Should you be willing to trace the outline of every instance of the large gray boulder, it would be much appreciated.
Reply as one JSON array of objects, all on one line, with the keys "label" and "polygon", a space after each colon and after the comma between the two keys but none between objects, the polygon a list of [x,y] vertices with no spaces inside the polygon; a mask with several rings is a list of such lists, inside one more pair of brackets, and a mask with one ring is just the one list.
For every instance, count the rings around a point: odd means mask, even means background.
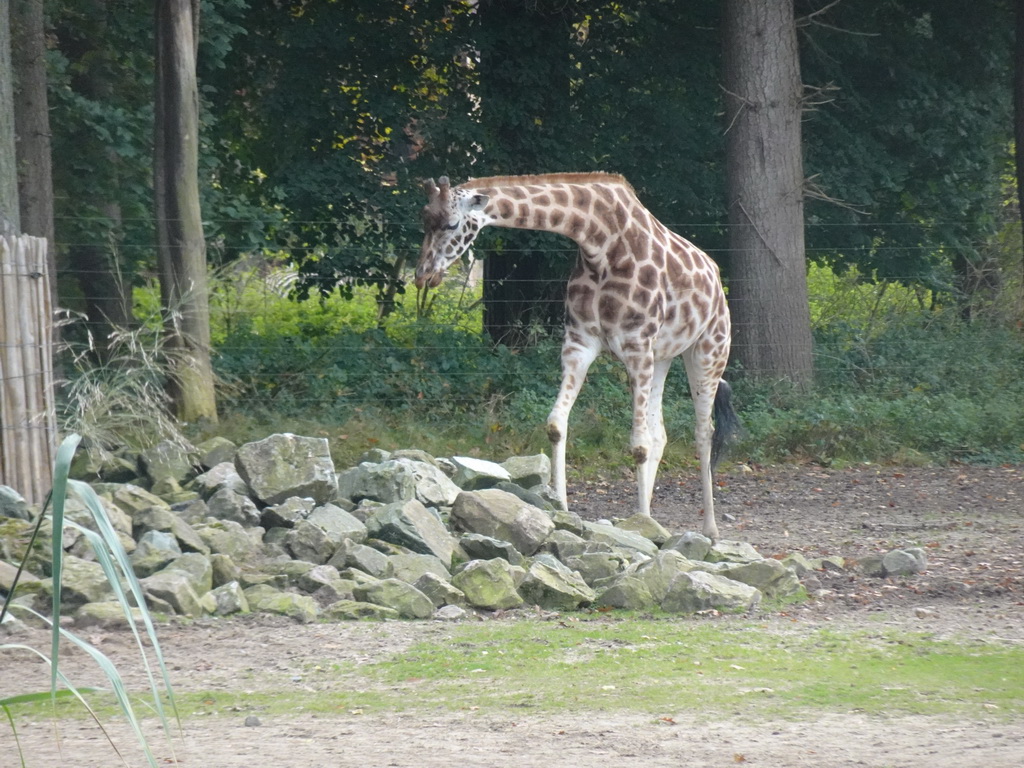
[{"label": "large gray boulder", "polygon": [[219,490],[226,488],[240,494],[244,495],[248,493],[248,488],[245,482],[239,474],[233,460],[219,463],[209,469],[192,480],[189,487],[198,493],[204,500],[209,498]]},{"label": "large gray boulder", "polygon": [[341,599],[326,606],[320,614],[321,619],[332,621],[345,620],[384,620],[400,618],[398,611],[392,608],[381,605],[348,599]]},{"label": "large gray boulder", "polygon": [[626,562],[622,556],[609,552],[586,552],[567,558],[564,562],[570,568],[579,573],[586,583],[592,587],[599,583],[603,583],[619,574],[626,566]]},{"label": "large gray boulder", "polygon": [[245,529],[241,524],[233,521],[219,520],[202,524],[196,527],[196,531],[204,543],[212,553],[219,553],[229,555],[235,563],[245,563],[258,555],[262,547],[262,528]]},{"label": "large gray boulder", "polygon": [[198,453],[194,446],[167,440],[163,440],[143,451],[139,457],[139,464],[152,485],[156,485],[168,479],[172,480],[179,485],[184,483],[195,475],[195,469],[198,464]]},{"label": "large gray boulder", "polygon": [[718,574],[759,589],[765,596],[776,598],[790,597],[799,593],[802,587],[795,571],[777,559],[768,558],[747,563],[730,563]]},{"label": "large gray boulder", "polygon": [[592,542],[599,542],[607,544],[615,549],[639,552],[647,556],[654,556],[658,551],[658,547],[654,542],[635,532],[618,528],[612,525],[603,523],[584,522],[584,538]]},{"label": "large gray boulder", "polygon": [[699,566],[695,561],[690,561],[678,552],[673,550],[665,550],[657,553],[652,559],[637,566],[634,570],[636,577],[643,581],[655,602],[660,603],[669,593],[673,584],[679,575],[693,570]]},{"label": "large gray boulder", "polygon": [[[560,559],[565,561],[572,557],[581,555],[592,550],[591,543],[576,533],[561,529],[556,529],[549,536],[542,545],[542,550],[550,552]],[[605,548],[610,550],[610,546]]]},{"label": "large gray boulder", "polygon": [[453,605],[463,607],[468,604],[464,593],[452,585],[449,580],[431,572],[423,573],[415,582],[414,586],[429,598],[437,609],[445,605]]},{"label": "large gray boulder", "polygon": [[215,588],[201,597],[200,602],[207,614],[222,616],[238,613],[248,613],[250,609],[247,599],[238,581],[232,581]]},{"label": "large gray boulder", "polygon": [[184,570],[165,569],[139,581],[150,608],[158,611],[169,610],[178,615],[201,616],[204,612],[199,596],[193,587],[193,576]]},{"label": "large gray boulder", "polygon": [[255,585],[244,590],[244,595],[251,611],[263,612],[287,616],[301,622],[306,623],[315,620],[319,612],[318,606],[315,600],[310,596],[281,591],[267,585]]},{"label": "large gray boulder", "polygon": [[443,561],[434,555],[426,554],[411,553],[392,555],[388,557],[391,577],[399,579],[408,583],[415,583],[424,573],[432,573],[444,579],[450,579],[451,575],[449,569]]},{"label": "large gray boulder", "polygon": [[133,520],[133,534],[138,540],[147,532],[156,531],[169,533],[174,536],[180,548],[184,552],[191,551],[209,555],[210,549],[203,541],[193,527],[171,509],[160,507],[151,507],[137,513]]},{"label": "large gray boulder", "polygon": [[671,534],[651,516],[638,513],[628,518],[618,521],[615,525],[618,529],[634,532],[651,541],[660,547],[670,538]]},{"label": "large gray boulder", "polygon": [[740,563],[751,562],[764,559],[750,543],[728,540],[718,540],[711,548],[704,558],[707,562],[723,562]]},{"label": "large gray boulder", "polygon": [[696,532],[691,531],[672,536],[661,546],[665,550],[671,549],[679,552],[689,560],[703,561],[711,550],[714,543],[711,539]]},{"label": "large gray boulder", "polygon": [[180,555],[166,566],[163,571],[175,570],[185,573],[190,577],[192,587],[197,595],[202,595],[211,590],[213,586],[213,568],[209,558],[198,553],[188,553]]},{"label": "large gray boulder", "polygon": [[233,466],[235,456],[237,452],[237,445],[230,440],[221,436],[215,436],[196,445],[196,454],[201,467],[208,470],[222,463],[229,463]]},{"label": "large gray boulder", "polygon": [[286,533],[283,539],[284,548],[296,559],[307,561],[316,564],[326,563],[334,554],[340,542],[333,540],[323,528],[307,520],[302,520]]},{"label": "large gray boulder", "polygon": [[464,490],[470,491],[491,488],[500,482],[511,482],[511,477],[508,471],[500,465],[496,463],[471,457],[452,457],[451,461],[455,470],[452,479],[457,486]]},{"label": "large gray boulder", "polygon": [[171,508],[169,504],[163,499],[136,485],[128,483],[122,484],[107,483],[109,484],[93,484],[94,491],[101,496],[109,495],[114,504],[133,519],[135,514],[151,507]]},{"label": "large gray boulder", "polygon": [[292,528],[297,522],[307,519],[317,503],[311,498],[290,497],[279,504],[266,506],[261,512],[261,525],[268,530],[272,528]]},{"label": "large gray boulder", "polygon": [[412,499],[407,501],[388,504],[373,513],[366,521],[366,533],[371,537],[402,546],[416,553],[433,555],[446,564],[450,564],[456,547],[456,542],[438,517],[432,513],[418,500]]},{"label": "large gray boulder", "polygon": [[642,610],[650,608],[657,604],[650,592],[645,581],[634,574],[627,574],[620,578],[615,579],[609,584],[598,590],[594,602],[598,606],[604,606],[626,610]]},{"label": "large gray boulder", "polygon": [[136,576],[143,578],[157,572],[182,554],[182,550],[175,536],[169,532],[150,530],[142,535],[129,558]]},{"label": "large gray boulder", "polygon": [[411,584],[394,578],[389,578],[358,586],[353,590],[355,597],[359,600],[394,609],[402,618],[423,619],[432,616],[434,609],[434,604],[428,597]]},{"label": "large gray boulder", "polygon": [[308,514],[307,521],[322,528],[330,540],[336,544],[340,544],[345,538],[358,542],[364,541],[367,536],[366,525],[351,513],[333,503],[328,503],[316,507]]},{"label": "large gray boulder", "polygon": [[724,577],[706,572],[695,570],[679,574],[670,586],[668,592],[660,602],[661,608],[666,611],[680,613],[694,613],[711,609],[723,612],[738,612],[749,611],[760,602],[762,595],[758,589]]},{"label": "large gray boulder", "polygon": [[541,453],[536,455],[511,457],[500,465],[508,474],[511,482],[526,489],[530,489],[536,486],[545,486],[551,483],[551,465],[550,458],[545,454]]},{"label": "large gray boulder", "polygon": [[394,461],[406,465],[415,479],[415,498],[426,506],[441,507],[450,507],[462,489],[457,485],[439,468],[431,462],[413,460],[408,458],[395,458]]},{"label": "large gray boulder", "polygon": [[512,571],[513,567],[505,560],[496,558],[491,560],[479,560],[471,561],[458,573],[453,576],[451,584],[465,594],[467,602],[472,606],[489,610],[504,610],[521,606],[524,601],[517,591],[515,578]]},{"label": "large gray boulder", "polygon": [[459,538],[459,545],[469,558],[486,560],[501,557],[515,565],[523,565],[527,559],[509,542],[500,540],[492,537],[474,533],[468,533]]},{"label": "large gray boulder", "polygon": [[[116,600],[83,604],[74,614],[76,630],[92,627],[104,629],[127,629],[129,625],[129,619],[121,602]],[[132,621],[137,624],[142,624],[142,616],[140,608],[134,607],[129,609]]]},{"label": "large gray boulder", "polygon": [[479,490],[460,493],[452,509],[451,519],[458,528],[469,533],[475,533],[510,542],[518,551],[527,556],[534,555],[555,528],[554,523],[544,511],[524,502],[515,495],[496,489]]},{"label": "large gray boulder", "polygon": [[303,437],[288,433],[282,433],[240,446],[235,458],[236,469],[256,499],[264,505],[277,504],[292,496],[311,497],[320,504],[333,500],[337,492],[337,479],[327,440],[323,438]]},{"label": "large gray boulder", "polygon": [[550,610],[575,610],[584,605],[588,605],[594,601],[596,594],[579,575],[541,562],[534,562],[529,569],[525,578],[519,587],[519,592],[525,601]]},{"label": "large gray boulder", "polygon": [[366,500],[387,504],[415,499],[417,491],[417,477],[411,462],[389,460],[379,463],[364,462],[337,475],[337,495],[356,504]]},{"label": "large gray boulder", "polygon": [[223,487],[216,491],[207,501],[209,515],[217,519],[236,522],[246,527],[258,526],[261,521],[261,514],[259,510],[250,498],[227,487]]},{"label": "large gray boulder", "polygon": [[76,606],[92,602],[99,602],[107,600],[113,596],[113,590],[99,563],[82,559],[71,555],[66,555],[63,559],[62,582],[62,602],[72,606]]},{"label": "large gray boulder", "polygon": [[373,547],[346,539],[340,544],[335,553],[328,562],[340,571],[346,568],[354,568],[378,578],[388,578],[391,574],[389,557]]}]

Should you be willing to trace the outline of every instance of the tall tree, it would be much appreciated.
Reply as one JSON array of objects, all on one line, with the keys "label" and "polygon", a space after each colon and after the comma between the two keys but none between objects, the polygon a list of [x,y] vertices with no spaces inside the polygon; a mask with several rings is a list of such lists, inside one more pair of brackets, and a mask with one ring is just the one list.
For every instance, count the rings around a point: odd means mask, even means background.
[{"label": "tall tree", "polygon": [[173,364],[170,392],[178,418],[187,422],[200,420],[217,421],[217,412],[210,352],[210,324],[207,289],[206,250],[200,206],[198,175],[199,139],[199,109],[196,70],[199,18],[199,0],[155,0],[156,64],[154,183],[158,240],[158,258],[163,306],[170,312],[165,330]]},{"label": "tall tree", "polygon": [[12,0],[10,11],[12,39],[12,64],[15,77],[14,110],[21,227],[25,234],[46,238],[51,286],[56,285],[51,277],[56,275],[53,223],[53,193],[51,163],[50,129],[45,58],[46,48],[42,0]]},{"label": "tall tree", "polygon": [[11,57],[11,44],[9,14],[0,8],[0,234],[19,234],[20,230],[15,141],[15,131],[13,109],[13,73]]},{"label": "tall tree", "polygon": [[[1014,3],[1015,19],[1014,70],[1013,92],[1016,184],[1018,203],[1018,215],[1020,219],[1022,231],[1022,243],[1024,243],[1024,0],[1018,0]],[[1022,273],[1024,273],[1024,251],[1022,251],[1021,262]],[[1024,274],[1022,274],[1022,290],[1024,290]]]},{"label": "tall tree", "polygon": [[723,76],[726,110],[727,193],[731,270],[728,290],[734,330],[733,355],[751,375],[768,378],[785,378],[804,388],[813,379],[812,346],[806,276],[803,211],[804,178],[801,137],[802,88],[793,0],[728,0],[724,5],[723,34],[724,56]]}]

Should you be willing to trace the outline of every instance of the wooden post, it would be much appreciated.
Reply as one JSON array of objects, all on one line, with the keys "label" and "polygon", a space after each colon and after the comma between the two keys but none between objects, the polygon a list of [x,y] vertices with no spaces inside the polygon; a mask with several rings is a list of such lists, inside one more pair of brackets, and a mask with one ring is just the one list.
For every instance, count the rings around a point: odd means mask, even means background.
[{"label": "wooden post", "polygon": [[50,296],[46,239],[28,236],[0,236],[0,484],[10,486],[23,495],[29,504],[40,505],[49,491],[57,439],[53,370],[53,314]]}]

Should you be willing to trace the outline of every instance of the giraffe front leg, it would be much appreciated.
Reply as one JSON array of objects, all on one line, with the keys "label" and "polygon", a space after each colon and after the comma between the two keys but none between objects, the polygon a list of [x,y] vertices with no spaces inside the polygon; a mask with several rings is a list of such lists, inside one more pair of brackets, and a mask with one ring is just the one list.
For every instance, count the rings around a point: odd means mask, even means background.
[{"label": "giraffe front leg", "polygon": [[671,365],[672,360],[663,360],[654,362],[652,387],[647,409],[648,418],[647,423],[651,444],[650,452],[648,458],[649,470],[645,473],[646,487],[641,491],[647,498],[649,506],[653,497],[654,488],[661,461],[667,441],[667,435],[664,425],[662,406],[665,382]]},{"label": "giraffe front leg", "polygon": [[648,356],[631,358],[627,364],[633,401],[633,421],[630,446],[635,463],[638,492],[638,513],[650,517],[651,494],[657,469],[656,461],[660,461],[660,449],[656,458],[654,454],[649,411],[651,401],[654,378],[654,365],[653,356]]},{"label": "giraffe front leg", "polygon": [[566,450],[569,416],[586,376],[586,372],[600,350],[567,338],[562,350],[562,379],[559,394],[547,421],[547,434],[552,446],[552,487],[564,510],[568,510],[566,479]]}]

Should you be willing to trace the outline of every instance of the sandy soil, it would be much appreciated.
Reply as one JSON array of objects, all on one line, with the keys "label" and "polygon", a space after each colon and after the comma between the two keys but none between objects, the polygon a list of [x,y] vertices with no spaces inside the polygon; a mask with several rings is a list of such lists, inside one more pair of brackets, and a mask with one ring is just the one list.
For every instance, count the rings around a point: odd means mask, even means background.
[{"label": "sandy soil", "polygon": [[[335,716],[265,717],[258,726],[246,726],[244,712],[227,712],[215,717],[187,717],[172,750],[161,736],[153,739],[159,763],[212,768],[239,766],[348,766],[366,768],[389,766],[592,766],[607,763],[653,767],[750,765],[831,768],[853,767],[1008,768],[1024,765],[1024,720],[982,715],[971,721],[917,717],[874,718],[855,713],[825,714],[796,722],[746,721],[741,712],[717,723],[682,713],[654,716],[579,712],[556,717],[480,715],[467,700],[465,709],[453,714],[379,717],[343,712]],[[761,619],[796,632],[829,623],[855,626],[868,622],[1011,643],[1024,643],[1024,467],[915,469],[867,467],[837,472],[809,466],[728,473],[718,489],[722,536],[751,542],[765,555],[800,551],[811,557],[834,553],[850,560],[899,546],[925,546],[929,557],[929,570],[911,579],[867,579],[852,569],[817,574],[819,598]],[[162,626],[160,635],[176,691],[238,691],[257,685],[270,690],[282,686],[313,660],[369,662],[425,639],[441,640],[450,628],[436,621],[299,625],[266,616],[226,621]],[[115,767],[119,760],[95,725],[88,722],[62,723],[58,738],[49,722],[17,722],[30,766]],[[608,480],[575,485],[569,503],[587,519],[630,515],[635,491],[629,482]],[[663,478],[655,498],[654,516],[672,531],[695,529],[699,490],[693,477]],[[43,665],[0,654],[0,695],[44,689],[48,679]],[[86,636],[114,659],[131,657],[126,633],[87,629]],[[132,738],[117,722],[109,727],[129,766],[144,765]],[[10,730],[0,723],[0,766],[17,765]],[[93,671],[80,655],[68,654],[68,670],[79,684],[92,679]],[[131,664],[124,664],[130,686],[140,682]],[[41,634],[21,638],[37,646],[45,644]]]}]

